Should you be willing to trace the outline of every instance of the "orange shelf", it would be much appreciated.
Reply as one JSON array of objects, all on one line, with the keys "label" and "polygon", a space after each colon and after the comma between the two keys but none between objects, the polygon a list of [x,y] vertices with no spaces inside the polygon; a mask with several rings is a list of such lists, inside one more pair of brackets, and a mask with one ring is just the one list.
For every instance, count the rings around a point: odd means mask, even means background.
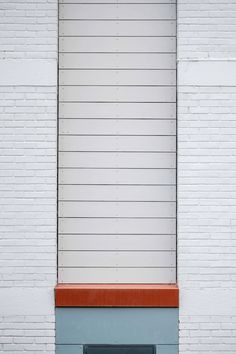
[{"label": "orange shelf", "polygon": [[55,289],[55,301],[56,307],[179,307],[179,290],[176,284],[167,285],[169,284],[58,284]]}]

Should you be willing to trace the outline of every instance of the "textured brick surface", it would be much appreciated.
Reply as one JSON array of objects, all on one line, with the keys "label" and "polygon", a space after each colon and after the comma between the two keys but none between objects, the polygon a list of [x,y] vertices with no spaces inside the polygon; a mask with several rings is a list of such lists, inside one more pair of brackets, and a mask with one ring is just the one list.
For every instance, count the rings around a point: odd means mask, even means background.
[{"label": "textured brick surface", "polygon": [[[178,258],[178,276],[181,296],[180,313],[180,354],[219,354],[236,352],[236,271],[236,198],[236,171],[235,167],[236,131],[235,117],[236,111],[236,84],[230,87],[219,84],[207,84],[207,70],[204,85],[179,86],[178,91]],[[0,86],[0,144],[1,150],[0,161],[1,217],[0,264],[0,353],[54,353],[54,328],[53,289],[56,279],[56,84],[44,86],[14,84]],[[198,0],[179,0],[178,5],[178,59],[190,66],[193,60],[206,61],[220,59],[227,68],[227,60],[235,61],[236,2],[223,0],[208,1]],[[20,70],[20,60],[41,59],[57,61],[57,1],[0,0],[0,60],[17,60],[16,67]]]},{"label": "textured brick surface", "polygon": [[[228,291],[236,293],[236,276],[235,272],[236,260],[236,199],[235,173],[236,153],[236,130],[235,113],[236,105],[236,88],[218,87],[179,87],[179,182],[178,186],[179,218],[178,250],[179,280],[182,297],[180,312],[180,353],[235,353],[236,347],[236,341],[235,300],[228,297]],[[187,301],[191,304],[185,309]],[[196,315],[199,310],[202,316]],[[200,292],[201,296],[195,297]]]},{"label": "textured brick surface", "polygon": [[[236,291],[236,237],[236,172],[235,168],[236,158],[236,79],[230,87],[222,83],[222,72],[233,75],[236,65],[232,64],[235,58],[236,1],[216,1],[180,0],[178,4],[178,58],[181,63],[181,76],[185,72],[194,74],[192,70],[185,71],[183,67],[190,68],[197,63],[193,59],[205,64],[198,65],[201,70],[198,82],[196,73],[183,81],[188,82],[189,86],[178,86],[178,93],[178,276],[181,296],[180,307],[180,354],[223,354],[236,352],[236,309],[235,305]],[[215,72],[214,81],[208,70],[211,66],[211,60],[220,59],[218,64],[219,72]],[[229,58],[231,63],[229,68]]]},{"label": "textured brick surface", "polygon": [[206,0],[178,0],[178,46],[179,50],[178,55],[180,59],[189,58],[194,59],[223,58],[235,58],[236,46],[235,35],[236,37],[236,4],[235,0]]},{"label": "textured brick surface", "polygon": [[[0,353],[54,353],[55,324],[53,302],[53,289],[56,282],[56,136],[57,127],[56,116],[57,102],[56,81],[46,86],[38,86],[35,82],[35,74],[45,76],[44,65],[40,62],[40,73],[38,73],[38,59],[44,59],[56,66],[57,50],[57,1],[9,1],[0,1],[0,60],[7,63],[13,59],[13,72],[6,73],[5,77],[4,86],[0,86],[0,202],[0,303]],[[34,59],[30,61],[31,73],[27,80],[27,86],[20,82],[18,73],[23,62],[26,68],[28,59]],[[8,74],[11,79],[8,86],[7,81]],[[14,83],[14,76],[19,78]],[[30,74],[25,72],[26,76]]]},{"label": "textured brick surface", "polygon": [[57,59],[57,41],[55,40],[57,35],[57,1],[53,0],[34,0],[36,1],[29,0],[25,1],[21,0],[0,0],[0,16],[1,20],[0,25],[0,59],[9,59],[34,58],[41,59],[52,58]]},{"label": "textured brick surface", "polygon": [[56,145],[56,121],[55,117],[56,103],[56,87],[0,87],[0,104],[3,111],[0,115],[0,125],[1,133],[0,146],[1,150],[0,163],[1,168],[0,173],[1,207],[0,215],[1,221],[0,229],[2,236],[0,242],[1,262],[0,273],[3,281],[0,283],[0,287],[11,286],[49,286],[55,278],[55,260],[56,256],[55,237],[55,222],[56,176],[55,167]]}]

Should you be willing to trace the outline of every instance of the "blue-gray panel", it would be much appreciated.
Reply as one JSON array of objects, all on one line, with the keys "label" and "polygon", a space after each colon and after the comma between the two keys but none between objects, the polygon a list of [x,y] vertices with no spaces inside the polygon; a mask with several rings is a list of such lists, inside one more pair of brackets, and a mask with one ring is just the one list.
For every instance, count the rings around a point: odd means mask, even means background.
[{"label": "blue-gray panel", "polygon": [[57,345],[56,348],[56,354],[83,354],[83,346],[77,345]]},{"label": "blue-gray panel", "polygon": [[157,347],[156,354],[177,354],[179,353],[178,349],[178,345],[158,345]]},{"label": "blue-gray panel", "polygon": [[115,308],[111,309],[105,308],[56,308],[56,343],[59,344],[178,344],[178,309],[162,308],[149,308],[151,309],[137,308],[133,309],[129,308]]}]

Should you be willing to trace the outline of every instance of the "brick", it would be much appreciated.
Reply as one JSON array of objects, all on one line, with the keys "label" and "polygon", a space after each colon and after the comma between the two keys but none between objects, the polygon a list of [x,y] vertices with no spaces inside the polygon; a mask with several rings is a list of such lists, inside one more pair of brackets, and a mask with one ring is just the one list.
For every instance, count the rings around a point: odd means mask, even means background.
[{"label": "brick", "polygon": [[[0,171],[1,208],[0,212],[1,226],[0,257],[0,290],[8,288],[12,291],[33,289],[37,292],[48,288],[48,299],[42,296],[41,303],[37,303],[44,315],[39,315],[34,303],[34,299],[25,292],[23,304],[27,311],[24,316],[20,315],[21,308],[17,309],[14,316],[8,314],[8,309],[1,307],[0,314],[1,318],[0,329],[0,353],[41,353],[54,354],[55,328],[55,320],[53,312],[53,288],[56,282],[56,168],[57,86],[39,86],[29,77],[28,86],[24,86],[19,81],[16,86],[11,83],[0,87],[0,146],[1,150]],[[0,23],[0,59],[8,60],[17,59],[57,59],[57,1],[38,0],[34,2],[27,0],[1,0]],[[48,305],[49,300],[52,304],[49,312]]]},{"label": "brick", "polygon": [[[235,159],[236,140],[235,107],[236,88],[223,85],[214,87],[209,80],[209,84],[201,85],[178,86],[178,223],[178,276],[181,296],[180,317],[180,354],[217,354],[234,353],[236,340],[236,313],[234,302],[225,295],[223,304],[221,297],[217,298],[220,289],[227,294],[235,290],[235,268],[236,264],[235,245],[235,212],[236,208]],[[202,62],[218,59],[225,62],[235,57],[235,10],[236,6],[235,1],[218,0],[214,1],[190,0],[179,0],[178,5],[178,59],[190,67],[195,59]],[[207,294],[205,298],[193,303],[191,309],[191,299],[199,289]],[[190,305],[187,317],[185,308],[188,301]],[[207,82],[208,72],[204,73]],[[213,300],[215,305],[210,304]]]}]

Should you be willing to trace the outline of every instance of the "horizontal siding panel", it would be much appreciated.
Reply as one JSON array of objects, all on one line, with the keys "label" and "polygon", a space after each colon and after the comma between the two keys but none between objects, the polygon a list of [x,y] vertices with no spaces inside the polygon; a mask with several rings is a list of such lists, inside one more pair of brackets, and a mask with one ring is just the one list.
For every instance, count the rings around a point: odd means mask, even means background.
[{"label": "horizontal siding panel", "polygon": [[119,251],[138,251],[170,250],[174,251],[176,248],[176,240],[175,235],[59,235],[59,250],[78,250],[82,251],[86,250],[95,251],[103,250],[110,251],[108,250]]},{"label": "horizontal siding panel", "polygon": [[176,70],[109,70],[109,75],[107,70],[88,70],[84,69],[64,70],[61,69],[59,73],[59,81],[60,85],[160,85],[176,85]]},{"label": "horizontal siding panel", "polygon": [[144,118],[157,119],[174,119],[176,116],[176,103],[60,103],[59,108],[59,114],[60,118],[84,118],[88,119],[93,118],[101,119],[99,118],[134,119]]},{"label": "horizontal siding panel", "polygon": [[176,147],[176,141],[175,137],[171,136],[74,136],[69,135],[65,136],[60,136],[59,143],[59,150],[62,151],[128,151],[145,151],[170,152],[174,152]]},{"label": "horizontal siding panel", "polygon": [[175,186],[101,186],[103,185],[98,186],[88,185],[84,186],[76,185],[59,185],[59,200],[63,201],[64,200],[71,201],[75,200],[80,201],[142,201],[176,201],[176,193]]},{"label": "horizontal siding panel", "polygon": [[174,202],[157,202],[103,202],[59,202],[59,217],[175,217],[176,205]]},{"label": "horizontal siding panel", "polygon": [[175,266],[175,257],[176,253],[173,251],[139,251],[126,252],[112,251],[107,252],[101,251],[59,251],[59,267],[64,267],[123,267],[171,267]]},{"label": "horizontal siding panel", "polygon": [[59,282],[64,283],[130,283],[176,283],[176,268],[119,268],[121,269],[115,268],[63,268],[59,267],[58,272]]},{"label": "horizontal siding panel", "polygon": [[147,20],[141,21],[120,21],[117,19],[113,21],[107,21],[99,20],[77,21],[73,20],[67,21],[60,20],[59,31],[59,36],[117,36],[115,37],[124,36],[176,36],[176,22],[171,20],[165,21],[151,21]]},{"label": "horizontal siding panel", "polygon": [[119,20],[140,19],[157,20],[155,19],[170,20],[176,18],[176,5],[172,4],[115,4],[111,4],[71,4],[59,5],[59,19],[81,19],[85,20],[92,19],[108,19]]},{"label": "horizontal siding panel", "polygon": [[99,168],[175,168],[175,162],[176,158],[175,153],[131,153],[109,152],[111,153],[103,152],[61,152],[59,156],[59,167],[78,168],[88,168],[86,167]]},{"label": "horizontal siding panel", "polygon": [[166,52],[170,53],[176,51],[176,41],[175,37],[112,37],[94,37],[61,37],[59,40],[59,52],[91,52],[95,53],[104,52],[154,52],[160,53],[161,52]]},{"label": "horizontal siding panel", "polygon": [[81,234],[138,234],[176,234],[176,223],[175,219],[163,219],[159,218],[153,219],[149,218],[145,219],[139,219],[135,218],[131,219],[123,218],[79,218],[59,218],[59,233],[68,234],[80,233]]},{"label": "horizontal siding panel", "polygon": [[104,184],[120,185],[124,184],[131,185],[140,185],[145,184],[157,185],[159,184],[174,185],[176,181],[176,171],[172,170],[136,169],[135,170],[129,169],[95,169],[59,169],[59,184],[93,184],[97,185]]},{"label": "horizontal siding panel", "polygon": [[130,135],[134,136],[137,135],[160,136],[164,135],[175,136],[176,132],[176,120],[147,120],[149,119],[141,120],[128,120],[100,119],[59,119],[59,134],[82,135],[124,135],[122,136]]},{"label": "horizontal siding panel", "polygon": [[176,65],[176,55],[174,54],[153,53],[149,54],[145,53],[121,53],[123,54],[107,53],[103,54],[103,53],[61,53],[59,56],[59,67],[63,69],[67,68],[68,69],[131,69],[175,69]]},{"label": "horizontal siding panel", "polygon": [[176,202],[176,169],[176,103],[176,2],[171,0],[152,0],[146,3],[141,0],[119,0],[115,2],[108,0],[60,0],[59,13],[59,66],[60,70],[59,83],[59,207],[58,211],[59,251],[59,281],[65,282],[106,283],[171,283],[176,281]]},{"label": "horizontal siding panel", "polygon": [[175,87],[158,86],[156,87],[147,87],[143,86],[137,87],[130,87],[110,86],[106,87],[88,86],[61,86],[59,89],[59,98],[61,102],[81,102],[79,101],[86,102],[176,102],[176,91]]}]

